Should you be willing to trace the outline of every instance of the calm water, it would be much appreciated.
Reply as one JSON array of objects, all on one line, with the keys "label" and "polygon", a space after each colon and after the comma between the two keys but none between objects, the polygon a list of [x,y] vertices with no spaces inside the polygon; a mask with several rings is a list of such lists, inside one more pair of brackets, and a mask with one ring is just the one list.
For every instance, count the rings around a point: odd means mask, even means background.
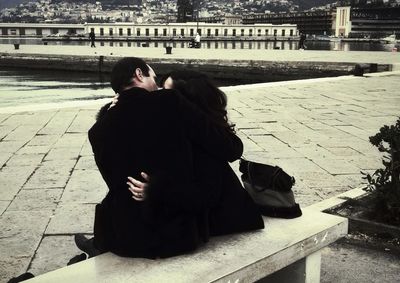
[{"label": "calm water", "polygon": [[[113,92],[109,86],[109,77],[91,73],[85,73],[54,71],[29,70],[6,68],[0,68],[0,107],[28,105],[32,104],[62,102],[74,100],[88,100],[104,98],[113,96]],[[290,50],[297,49],[297,42],[273,42],[202,42],[202,48],[211,49],[271,49],[276,48]],[[389,51],[393,48],[393,44],[348,43],[346,42],[326,42],[306,41],[307,49],[316,50],[342,50]],[[97,42],[97,46],[111,46],[117,48],[121,46],[126,47],[139,47],[144,48],[142,42]],[[20,44],[43,44],[42,40],[36,39],[21,39]],[[64,44],[89,45],[86,41],[79,42],[50,42],[47,44],[56,45]],[[173,42],[172,45],[176,48],[187,48],[187,42]],[[166,45],[166,42],[150,42],[149,47],[162,47]],[[223,81],[216,84],[223,85],[245,84],[250,82],[231,82]],[[14,43],[15,39],[0,39],[0,43]]]},{"label": "calm water", "polygon": [[[0,70],[0,107],[22,106],[26,105],[46,103],[53,103],[80,100],[89,100],[113,97],[114,93],[111,88],[109,82],[109,75],[100,75],[96,73],[91,73],[45,70],[13,68],[2,68]],[[218,86],[254,83],[259,81],[229,80],[222,80],[224,81],[214,80]],[[161,73],[158,77],[162,77]]]},{"label": "calm water", "polygon": [[87,100],[104,98],[113,96],[113,92],[108,83],[108,78],[100,77],[97,74],[85,73],[51,71],[27,70],[6,68],[1,68],[0,73],[0,107],[19,106],[33,104],[62,102],[76,100]]},{"label": "calm water", "polygon": [[[245,41],[247,42],[233,41],[202,41],[202,48],[209,49],[273,49],[294,50],[298,49],[298,41],[269,41],[265,42],[255,41]],[[352,51],[391,51],[395,44],[372,43],[364,42],[340,42],[318,41],[306,41],[307,50],[329,50]],[[174,42],[170,43],[164,42],[116,42],[102,42],[100,41],[95,43],[98,46],[117,47],[141,47],[145,48],[144,45],[148,45],[150,47],[164,47],[168,44],[173,46],[175,48],[188,48],[188,42]],[[89,41],[49,41],[48,45],[89,45]],[[43,44],[42,39],[31,39],[17,39],[21,44]],[[0,43],[6,44],[9,43],[14,43],[16,39],[7,39],[1,38]]]}]

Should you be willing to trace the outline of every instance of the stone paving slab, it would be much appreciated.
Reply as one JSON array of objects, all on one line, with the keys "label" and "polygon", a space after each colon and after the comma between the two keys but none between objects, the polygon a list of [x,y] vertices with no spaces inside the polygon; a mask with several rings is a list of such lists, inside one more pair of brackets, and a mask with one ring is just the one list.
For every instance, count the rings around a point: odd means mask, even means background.
[{"label": "stone paving slab", "polygon": [[381,250],[375,250],[373,258],[369,249],[341,242],[342,243],[335,243],[322,250],[321,270],[321,283],[345,283],[349,282],[376,283],[391,283],[398,282],[400,271],[400,265],[398,256],[391,254],[387,251]]},{"label": "stone paving slab", "polygon": [[[382,125],[395,122],[400,104],[400,74],[387,76],[353,77],[242,86],[225,88],[229,101],[229,113],[245,146],[244,156],[255,161],[281,166],[296,178],[294,190],[298,202],[304,207],[357,187],[365,181],[361,179],[360,169],[368,172],[381,166],[381,155],[368,141],[368,136],[377,132]],[[92,233],[95,204],[101,200],[107,190],[95,165],[86,133],[94,121],[94,117],[102,102],[96,101],[90,105],[86,103],[76,107],[52,109],[47,106],[37,111],[13,112],[7,109],[10,114],[0,114],[0,225],[7,228],[0,232],[0,282],[5,282],[11,277],[29,270],[38,273],[64,266],[71,256],[78,254],[71,240],[74,233]],[[231,164],[238,175],[238,161]],[[25,135],[19,129],[25,129],[29,134]],[[50,254],[56,258],[52,263]]]},{"label": "stone paving slab", "polygon": [[2,200],[1,202],[0,200],[0,215],[3,214],[3,213],[9,205],[11,202],[12,201],[6,201]]},{"label": "stone paving slab", "polygon": [[64,133],[65,133],[66,129],[70,126],[75,117],[76,117],[78,110],[71,110],[69,111],[58,111],[48,124],[46,124],[39,132],[39,134],[44,135],[60,135]]},{"label": "stone paving slab", "polygon": [[0,252],[1,256],[0,261],[0,278],[1,282],[5,282],[11,277],[16,275],[27,269],[37,248],[41,241],[42,237],[52,212],[46,211],[5,211],[0,218],[0,241]]},{"label": "stone paving slab", "polygon": [[54,188],[64,188],[67,182],[76,163],[76,160],[69,160],[63,159],[61,155],[59,160],[43,161],[40,165],[35,171],[23,188],[25,189]]},{"label": "stone paving slab", "polygon": [[42,274],[52,270],[54,270],[62,266],[66,266],[70,258],[81,253],[81,252],[76,246],[72,235],[64,236],[58,236],[48,235],[43,238],[39,248],[36,252],[34,260],[29,268],[29,272],[33,274]]},{"label": "stone paving slab", "polygon": [[46,156],[44,160],[47,161],[56,161],[61,159],[68,160],[76,160],[77,157],[82,149],[82,146],[75,146],[67,147],[63,146],[65,147],[55,147],[50,150],[49,151]]},{"label": "stone paving slab", "polygon": [[34,172],[35,168],[34,166],[14,166],[12,167],[8,166],[4,166],[0,172],[0,200],[13,200],[14,198],[31,175]]},{"label": "stone paving slab", "polygon": [[63,193],[63,187],[58,189],[43,189],[27,190],[23,190],[20,192],[18,194],[7,209],[7,211],[38,211],[49,210],[53,211],[56,208],[61,196]]},{"label": "stone paving slab", "polygon": [[60,203],[55,211],[53,216],[46,230],[46,234],[69,234],[84,233],[88,234],[93,233],[94,214],[95,208],[95,204],[77,203]]},{"label": "stone paving slab", "polygon": [[[88,156],[82,155],[82,151],[81,154],[81,156],[78,161],[75,167],[75,170],[79,169],[84,170],[97,170],[97,166],[94,159],[93,155],[91,154]],[[91,151],[91,147],[90,149],[90,153],[92,153]]]},{"label": "stone paving slab", "polygon": [[97,169],[87,170],[80,170],[75,167],[75,169],[71,175],[68,183],[65,188],[61,201],[63,204],[78,203],[89,203],[96,204],[100,202],[105,196],[108,190],[108,189],[99,172]]},{"label": "stone paving slab", "polygon": [[[93,154],[91,146],[89,140],[87,139],[83,145],[81,149],[80,156],[83,157],[90,157],[94,160],[92,156],[93,156]],[[90,169],[89,167],[88,169]],[[97,169],[97,166],[96,167]]]},{"label": "stone paving slab", "polygon": [[45,155],[46,154],[40,153],[34,154],[14,155],[9,159],[8,160],[6,166],[14,167],[17,166],[30,166],[37,167],[42,161]]},{"label": "stone paving slab", "polygon": [[42,130],[32,139],[31,139],[27,145],[28,146],[51,146],[56,142],[57,142],[61,135],[53,134],[46,134],[42,132]]}]

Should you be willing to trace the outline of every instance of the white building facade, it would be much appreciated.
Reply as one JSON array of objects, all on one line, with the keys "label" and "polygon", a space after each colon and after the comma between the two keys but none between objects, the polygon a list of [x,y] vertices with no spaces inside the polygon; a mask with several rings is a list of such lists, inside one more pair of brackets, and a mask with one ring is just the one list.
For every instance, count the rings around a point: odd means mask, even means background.
[{"label": "white building facade", "polygon": [[103,38],[110,39],[114,39],[123,38],[128,40],[138,38],[175,39],[195,37],[197,30],[203,39],[213,39],[217,40],[230,39],[253,39],[268,39],[272,38],[281,39],[287,39],[298,36],[297,26],[293,24],[284,24],[280,25],[266,24],[259,24],[249,25],[239,24],[207,23],[200,22],[184,23],[152,24],[137,24],[123,22],[125,23],[97,23],[75,24],[64,24],[4,23],[0,23],[0,36],[41,37],[52,35],[86,35],[93,30],[99,39]]},{"label": "white building facade", "polygon": [[335,36],[338,37],[348,37],[348,36],[351,31],[351,17],[350,19],[351,13],[351,8],[352,7],[349,6],[345,7],[337,7],[336,13],[335,30]]},{"label": "white building facade", "polygon": [[202,23],[190,22],[188,23],[149,24],[117,23],[91,23],[85,24],[85,32],[95,31],[95,35],[109,37],[147,37],[151,38],[164,37],[174,38],[195,37],[197,30],[203,39],[205,38],[214,39],[227,37],[232,38],[239,38],[248,39],[253,38],[272,37],[283,38],[296,37],[298,34],[297,25],[289,24],[278,25],[266,24],[262,24],[246,25],[242,24],[228,25],[221,23]]},{"label": "white building facade", "polygon": [[68,35],[77,35],[85,33],[85,28],[83,24],[44,24],[24,23],[0,23],[0,35],[5,36],[33,37],[43,37],[51,35]]}]

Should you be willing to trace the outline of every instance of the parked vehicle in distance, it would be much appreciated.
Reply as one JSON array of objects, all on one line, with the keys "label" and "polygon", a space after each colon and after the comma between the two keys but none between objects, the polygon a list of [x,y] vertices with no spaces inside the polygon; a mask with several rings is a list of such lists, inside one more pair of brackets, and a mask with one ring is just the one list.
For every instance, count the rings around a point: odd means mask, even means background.
[{"label": "parked vehicle in distance", "polygon": [[399,39],[396,39],[396,35],[395,34],[391,34],[393,35],[390,35],[381,39],[380,41],[383,43],[390,43],[388,44],[395,43],[399,43],[400,41]]}]

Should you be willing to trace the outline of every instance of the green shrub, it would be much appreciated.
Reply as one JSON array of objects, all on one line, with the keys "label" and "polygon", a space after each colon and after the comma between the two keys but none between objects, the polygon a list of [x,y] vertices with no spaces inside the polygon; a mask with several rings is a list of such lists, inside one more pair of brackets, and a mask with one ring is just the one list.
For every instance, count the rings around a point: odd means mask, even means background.
[{"label": "green shrub", "polygon": [[375,203],[375,208],[376,218],[381,221],[400,225],[400,184],[399,180],[400,172],[400,117],[394,125],[390,126],[384,125],[376,135],[370,137],[370,141],[374,146],[378,147],[378,150],[385,153],[382,162],[385,167],[375,171],[372,175],[366,173],[363,178],[368,180],[368,184],[365,190],[369,192]]}]

